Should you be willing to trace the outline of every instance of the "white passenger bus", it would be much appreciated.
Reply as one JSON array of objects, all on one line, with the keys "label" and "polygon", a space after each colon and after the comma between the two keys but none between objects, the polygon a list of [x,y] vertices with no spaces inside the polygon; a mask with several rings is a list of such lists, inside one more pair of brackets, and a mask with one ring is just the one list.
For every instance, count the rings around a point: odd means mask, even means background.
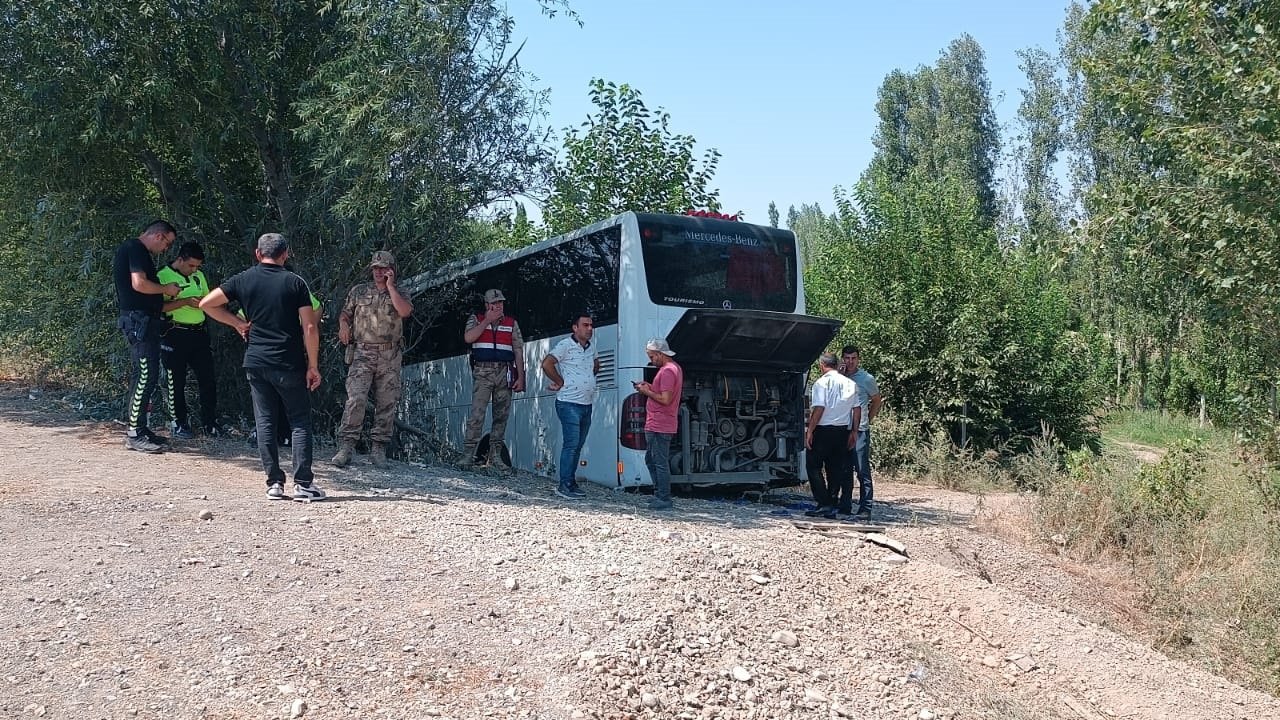
[{"label": "white passenger bus", "polygon": [[[524,340],[525,391],[514,394],[506,441],[512,466],[555,478],[562,432],[540,363],[582,311],[592,314],[601,369],[590,430],[577,471],[577,478],[613,488],[651,485],[645,462],[644,397],[633,391],[632,382],[654,378],[643,348],[649,337],[665,337],[684,371],[678,433],[671,446],[672,483],[677,487],[735,484],[766,486],[794,485],[802,481],[806,371],[839,331],[839,321],[806,316],[798,245],[792,232],[727,219],[628,212],[525,248],[488,253],[408,280],[416,309],[405,357],[403,410],[409,422],[434,434],[438,441],[461,449],[472,389],[468,347],[462,339],[466,317],[483,312],[482,293],[492,287],[505,293],[507,313],[518,320]],[[486,434],[477,453],[481,463],[489,445]]]}]

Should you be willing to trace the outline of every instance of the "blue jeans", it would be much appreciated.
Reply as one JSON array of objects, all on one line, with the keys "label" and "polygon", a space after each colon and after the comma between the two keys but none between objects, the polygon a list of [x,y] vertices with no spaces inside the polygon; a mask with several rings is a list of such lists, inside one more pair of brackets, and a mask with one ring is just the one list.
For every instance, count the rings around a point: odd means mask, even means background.
[{"label": "blue jeans", "polygon": [[850,462],[859,484],[859,509],[869,510],[873,503],[873,486],[870,463],[871,441],[869,429],[859,431],[854,449],[849,454]]},{"label": "blue jeans", "polygon": [[645,464],[649,470],[654,487],[654,496],[656,500],[671,501],[670,458],[670,445],[675,433],[659,433],[651,431],[645,431],[647,448],[645,458]]},{"label": "blue jeans", "polygon": [[555,405],[556,413],[561,424],[563,440],[559,461],[559,486],[561,490],[577,489],[576,471],[590,426],[593,406],[556,400]]},{"label": "blue jeans", "polygon": [[292,445],[293,475],[296,485],[309,486],[314,478],[312,467],[313,455],[311,431],[312,425],[310,391],[306,388],[305,370],[277,370],[257,368],[246,368],[254,412],[260,458],[267,475],[267,484],[284,484],[285,474],[280,467],[276,432],[278,427],[287,422],[292,428]]}]

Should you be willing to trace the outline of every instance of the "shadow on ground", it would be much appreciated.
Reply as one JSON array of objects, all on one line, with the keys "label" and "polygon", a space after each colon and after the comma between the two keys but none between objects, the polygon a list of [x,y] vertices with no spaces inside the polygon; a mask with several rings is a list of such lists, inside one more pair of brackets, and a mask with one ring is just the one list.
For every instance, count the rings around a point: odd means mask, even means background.
[{"label": "shadow on ground", "polygon": [[[554,479],[523,472],[503,473],[486,470],[463,470],[445,463],[426,464],[392,461],[385,469],[372,467],[365,456],[357,455],[351,466],[340,470],[327,463],[335,448],[322,441],[315,446],[313,465],[317,483],[331,494],[323,503],[380,502],[403,502],[445,505],[456,499],[497,505],[567,509],[616,516],[661,516],[677,522],[740,528],[766,527],[806,518],[803,512],[814,507],[810,495],[801,487],[773,489],[762,493],[756,488],[716,488],[676,494],[674,509],[666,511],[649,511],[647,494],[586,484],[587,499],[569,502],[553,494]],[[0,383],[0,416],[13,422],[48,428],[69,441],[101,445],[104,452],[130,452],[123,447],[124,427],[119,421],[83,418],[84,407],[78,408],[53,393],[30,390],[13,381]],[[257,448],[242,433],[226,439],[198,437],[189,441],[171,441],[162,457],[186,456],[216,459],[250,473],[263,474]],[[970,516],[925,506],[928,499],[911,497],[877,503],[871,523],[887,526],[968,524]],[[280,448],[281,467],[291,476],[292,448]]]}]

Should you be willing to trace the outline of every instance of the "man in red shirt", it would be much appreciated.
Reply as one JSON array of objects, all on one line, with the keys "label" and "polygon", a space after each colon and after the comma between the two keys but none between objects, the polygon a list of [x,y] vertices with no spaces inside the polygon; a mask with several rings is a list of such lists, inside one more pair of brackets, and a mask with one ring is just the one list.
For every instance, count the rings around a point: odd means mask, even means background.
[{"label": "man in red shirt", "polygon": [[647,397],[645,426],[647,449],[645,462],[649,470],[654,487],[654,496],[648,507],[653,510],[665,510],[673,508],[670,483],[670,444],[678,428],[678,416],[683,380],[683,369],[672,359],[675,355],[664,338],[653,338],[646,343],[646,354],[650,362],[658,368],[652,383],[644,382],[634,383],[635,390]]}]

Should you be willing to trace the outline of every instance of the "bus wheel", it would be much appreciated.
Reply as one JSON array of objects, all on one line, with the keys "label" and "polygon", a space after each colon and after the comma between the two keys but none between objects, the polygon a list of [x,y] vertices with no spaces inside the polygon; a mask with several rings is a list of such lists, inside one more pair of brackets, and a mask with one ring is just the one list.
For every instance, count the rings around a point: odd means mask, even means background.
[{"label": "bus wheel", "polygon": [[[480,440],[477,445],[476,454],[474,458],[476,464],[481,465],[488,463],[490,447],[490,436],[487,432]],[[504,444],[502,448],[502,460],[508,467],[513,467],[511,460],[510,449]]]}]

